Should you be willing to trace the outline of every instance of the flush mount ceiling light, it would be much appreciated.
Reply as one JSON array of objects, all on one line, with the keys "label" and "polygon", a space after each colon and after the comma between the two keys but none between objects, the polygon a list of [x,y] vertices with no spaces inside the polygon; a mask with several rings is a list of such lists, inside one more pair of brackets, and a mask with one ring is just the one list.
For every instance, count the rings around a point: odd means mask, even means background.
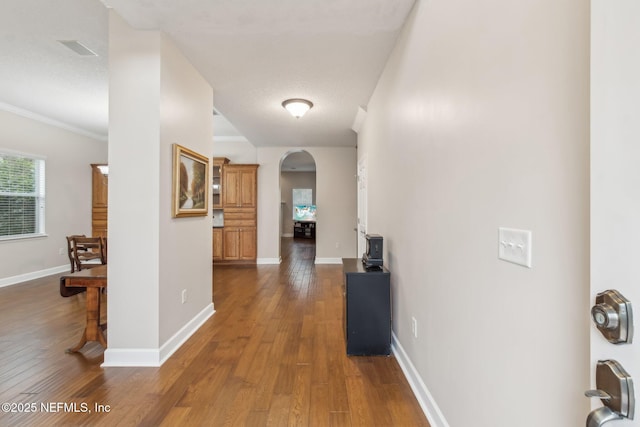
[{"label": "flush mount ceiling light", "polygon": [[288,99],[282,102],[282,106],[294,116],[294,117],[299,118],[303,116],[309,109],[313,107],[313,103],[305,99]]}]

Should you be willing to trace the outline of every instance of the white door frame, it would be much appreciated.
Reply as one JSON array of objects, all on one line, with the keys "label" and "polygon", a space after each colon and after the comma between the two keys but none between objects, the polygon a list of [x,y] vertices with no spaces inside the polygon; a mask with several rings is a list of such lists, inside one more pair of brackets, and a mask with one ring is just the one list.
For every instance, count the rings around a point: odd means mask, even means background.
[{"label": "white door frame", "polygon": [[367,160],[365,155],[362,158],[358,160],[357,171],[357,183],[358,187],[357,192],[358,201],[357,206],[357,229],[356,227],[358,243],[357,245],[358,251],[358,257],[364,253],[366,244],[365,237],[367,230]]},{"label": "white door frame", "polygon": [[[617,290],[630,300],[637,318],[640,314],[640,247],[637,243],[640,237],[640,149],[638,142],[640,135],[640,124],[637,119],[637,103],[640,98],[640,58],[637,53],[640,42],[640,28],[637,24],[640,13],[640,2],[633,0],[591,0],[591,134],[590,138],[591,168],[590,197],[591,201],[590,290],[590,306],[594,304],[596,294],[609,289]],[[590,322],[590,354],[591,388],[595,388],[595,369],[598,360],[613,359],[620,363],[636,383],[640,383],[640,340],[637,332],[633,343],[615,345],[608,342]],[[636,421],[622,420],[611,424],[619,427],[640,425],[636,408]],[[592,399],[592,409],[603,405],[599,399]],[[636,385],[636,407],[640,402]]]}]

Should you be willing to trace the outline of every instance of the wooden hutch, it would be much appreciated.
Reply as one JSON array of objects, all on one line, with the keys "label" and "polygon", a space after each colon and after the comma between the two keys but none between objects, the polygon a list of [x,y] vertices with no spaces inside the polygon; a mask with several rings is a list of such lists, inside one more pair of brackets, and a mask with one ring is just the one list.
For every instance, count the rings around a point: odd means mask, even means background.
[{"label": "wooden hutch", "polygon": [[107,227],[108,199],[108,173],[106,168],[109,167],[105,164],[91,164],[92,172],[92,237],[108,237]]},{"label": "wooden hutch", "polygon": [[221,227],[213,227],[213,261],[217,263],[255,263],[257,255],[257,169],[259,165],[255,164],[231,164],[227,158],[213,158],[213,164],[214,170],[212,175],[214,188],[213,202],[214,215],[222,210],[225,224]]}]

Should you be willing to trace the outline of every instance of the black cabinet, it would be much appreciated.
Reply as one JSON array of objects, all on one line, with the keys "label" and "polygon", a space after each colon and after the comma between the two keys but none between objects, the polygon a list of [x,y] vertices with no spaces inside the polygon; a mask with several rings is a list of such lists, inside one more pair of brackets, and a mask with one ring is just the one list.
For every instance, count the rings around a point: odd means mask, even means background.
[{"label": "black cabinet", "polygon": [[294,224],[294,238],[302,238],[315,239],[316,235],[316,222],[307,222],[295,221]]},{"label": "black cabinet", "polygon": [[390,275],[389,271],[383,268],[366,270],[360,259],[350,258],[343,259],[345,308],[344,316],[345,326],[346,350],[348,355],[389,355],[391,347],[391,312]]}]

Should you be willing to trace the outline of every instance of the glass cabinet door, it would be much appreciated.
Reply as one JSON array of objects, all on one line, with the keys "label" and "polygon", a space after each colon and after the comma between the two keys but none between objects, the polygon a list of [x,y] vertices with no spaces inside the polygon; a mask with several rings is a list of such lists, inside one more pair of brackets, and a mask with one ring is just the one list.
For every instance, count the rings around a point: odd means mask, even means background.
[{"label": "glass cabinet door", "polygon": [[222,179],[222,171],[223,165],[229,162],[229,159],[225,158],[219,158],[213,157],[212,184],[213,209],[218,209],[222,208],[222,188],[223,184]]},{"label": "glass cabinet door", "polygon": [[217,208],[221,207],[221,165],[215,165],[214,163],[212,174],[212,178],[213,184],[212,182],[213,192],[213,208]]}]

